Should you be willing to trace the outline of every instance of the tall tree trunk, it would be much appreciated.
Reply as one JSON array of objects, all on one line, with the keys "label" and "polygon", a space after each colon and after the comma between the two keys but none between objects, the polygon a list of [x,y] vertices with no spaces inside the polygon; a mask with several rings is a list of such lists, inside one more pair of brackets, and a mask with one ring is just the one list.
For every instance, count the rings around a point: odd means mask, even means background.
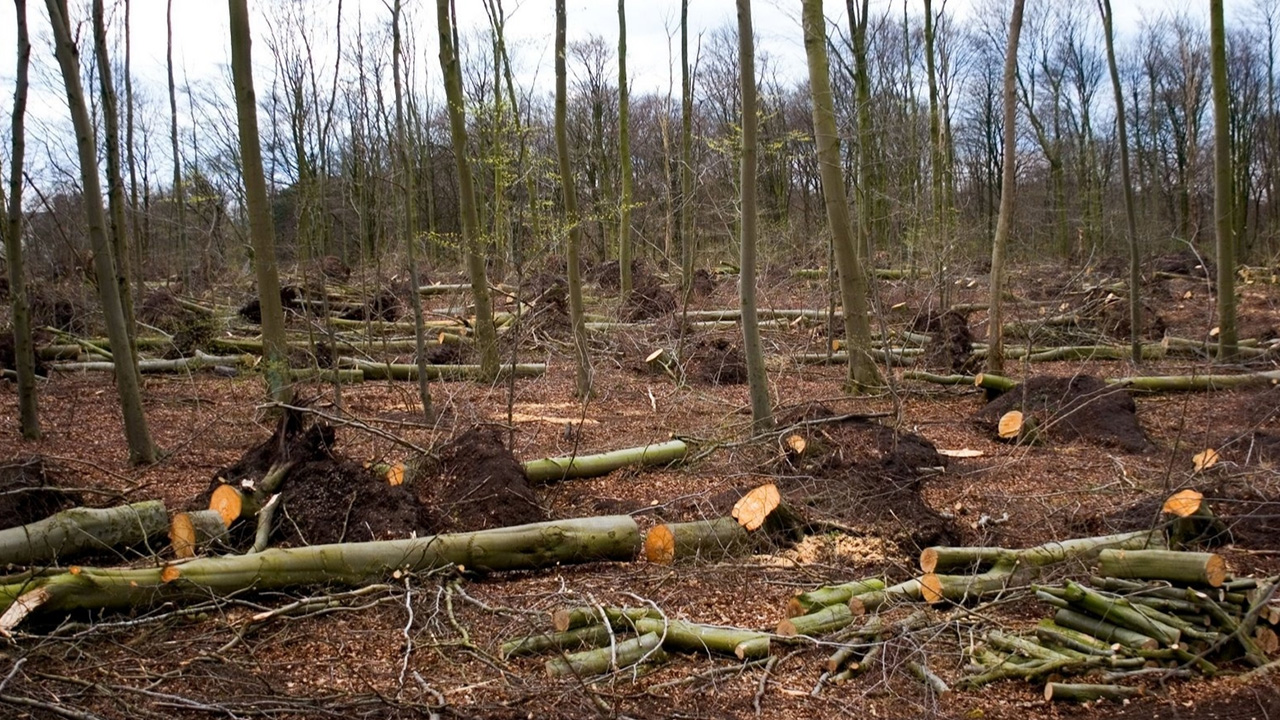
[{"label": "tall tree trunk", "polygon": [[459,199],[463,238],[476,312],[476,335],[481,358],[482,373],[487,381],[495,380],[499,373],[499,360],[490,294],[484,261],[485,244],[481,236],[474,185],[467,147],[467,135],[461,73],[456,47],[456,19],[450,11],[450,0],[437,0],[437,18],[440,53],[439,57],[445,86],[454,156],[459,182]]},{"label": "tall tree trunk", "polygon": [[757,314],[756,299],[756,257],[758,206],[757,199],[758,125],[754,43],[751,8],[751,0],[737,0],[737,6],[742,133],[740,167],[740,245],[741,265],[739,282],[745,355],[754,429],[759,432],[771,429],[774,424]]},{"label": "tall tree trunk", "polygon": [[931,167],[934,227],[938,235],[938,252],[932,269],[937,279],[935,286],[940,290],[942,308],[949,306],[949,284],[946,278],[946,268],[950,251],[950,233],[951,217],[950,198],[947,192],[947,159],[945,138],[939,100],[936,61],[935,27],[932,0],[924,0],[924,26],[925,52],[929,92]]},{"label": "tall tree trunk", "polygon": [[1225,29],[1223,13],[1223,0],[1210,0],[1210,45],[1214,126],[1214,155],[1215,181],[1214,204],[1218,269],[1217,286],[1217,302],[1219,335],[1218,360],[1223,362],[1233,360],[1237,352],[1236,304],[1234,287],[1236,267],[1235,256],[1235,243],[1232,231],[1232,173],[1229,131],[1229,113]]},{"label": "tall tree trunk", "polygon": [[102,98],[106,151],[108,192],[108,229],[115,262],[116,278],[134,367],[137,363],[136,326],[132,289],[128,240],[125,219],[125,197],[120,147],[118,106],[108,49],[103,0],[93,0],[92,13],[95,53]]},{"label": "tall tree trunk", "polygon": [[131,0],[124,0],[124,74],[125,96],[125,149],[130,181],[129,201],[130,233],[133,256],[133,267],[137,274],[134,279],[141,283],[145,282],[144,267],[142,261],[142,225],[139,216],[137,170],[135,147],[135,113],[131,61]]},{"label": "tall tree trunk", "polygon": [[242,171],[261,314],[261,325],[265,354],[267,359],[266,374],[271,396],[278,401],[288,401],[292,394],[288,383],[287,350],[272,218],[263,169],[257,115],[257,105],[252,73],[251,38],[247,0],[229,0],[231,43],[231,66],[235,93]]},{"label": "tall tree trunk", "polygon": [[687,300],[692,284],[692,276],[697,247],[693,226],[693,154],[692,149],[693,111],[693,94],[691,70],[688,53],[688,0],[681,0],[681,45],[682,91],[680,182],[681,187],[679,229],[681,248],[681,279],[682,294]]},{"label": "tall tree trunk", "polygon": [[400,26],[401,0],[394,0],[392,11],[393,49],[393,77],[396,119],[397,159],[400,165],[409,274],[412,290],[409,294],[414,318],[416,364],[418,368],[418,384],[419,396],[424,415],[429,420],[434,416],[428,378],[424,318],[421,296],[417,289],[421,285],[417,261],[418,235],[414,173],[405,125],[403,92],[401,76],[402,50]]},{"label": "tall tree trunk", "polygon": [[[177,236],[178,240],[179,272],[185,286],[189,291],[191,277],[187,230],[185,219],[186,204],[182,173],[181,153],[179,148],[178,119],[174,73],[172,23],[172,8],[173,0],[167,0],[166,23],[166,58],[168,95],[170,107],[170,133],[173,180],[172,197],[177,216]],[[256,111],[255,113],[255,137],[256,133]]]},{"label": "tall tree trunk", "polygon": [[556,80],[555,113],[555,133],[559,170],[561,179],[565,221],[569,233],[567,258],[571,321],[577,360],[576,389],[579,397],[585,399],[590,395],[592,386],[592,373],[587,345],[580,272],[581,220],[578,213],[575,181],[571,166],[566,124],[567,103],[565,40],[566,32],[566,16],[564,0],[556,0],[555,76]]},{"label": "tall tree trunk", "polygon": [[839,274],[841,295],[844,308],[844,328],[848,349],[848,384],[851,391],[880,387],[883,381],[870,353],[871,342],[867,294],[867,280],[853,237],[840,162],[840,146],[836,128],[833,94],[831,88],[822,0],[804,0],[803,13],[804,40],[810,80],[815,143],[827,215],[831,230]]},{"label": "tall tree trunk", "polygon": [[72,121],[76,133],[85,211],[94,260],[95,272],[111,350],[115,358],[116,385],[124,419],[124,426],[131,462],[135,464],[153,463],[156,458],[156,449],[152,441],[143,409],[137,367],[131,360],[130,345],[111,248],[106,233],[106,222],[97,162],[97,150],[93,135],[93,128],[80,81],[78,52],[72,37],[65,0],[46,0],[55,38],[55,52],[61,69]]},{"label": "tall tree trunk", "polygon": [[870,73],[867,52],[867,30],[869,22],[869,0],[862,0],[860,11],[855,12],[855,4],[850,0],[846,2],[850,18],[853,49],[855,92],[857,106],[856,117],[858,139],[857,168],[857,179],[858,217],[855,249],[862,261],[868,263],[872,262],[872,245],[873,223],[879,216],[880,191],[875,163],[875,138],[872,125],[871,106]]},{"label": "tall tree trunk", "polygon": [[618,126],[621,170],[621,192],[619,234],[620,294],[624,301],[631,292],[633,280],[631,271],[632,251],[631,207],[634,181],[630,145],[629,112],[629,93],[626,60],[627,41],[625,0],[618,0],[619,38],[618,43],[619,89]]},{"label": "tall tree trunk", "polygon": [[7,203],[0,196],[0,231],[4,231],[4,245],[9,282],[15,354],[15,370],[17,374],[20,427],[24,438],[35,439],[41,437],[35,381],[34,354],[30,311],[26,288],[22,244],[23,213],[22,206],[25,135],[25,112],[29,83],[30,45],[27,25],[25,0],[15,0],[17,41],[16,48],[17,61],[11,129],[12,152],[10,160]]},{"label": "tall tree trunk", "polygon": [[1014,0],[1004,66],[1003,89],[1003,158],[1000,208],[992,251],[988,329],[988,343],[989,347],[987,368],[990,373],[998,375],[1003,373],[1003,355],[1002,308],[1005,273],[1005,255],[1013,217],[1016,187],[1016,136],[1017,104],[1016,85],[1018,65],[1018,45],[1023,19],[1024,0]]},{"label": "tall tree trunk", "polygon": [[1108,65],[1114,94],[1121,172],[1126,218],[1127,239],[1130,258],[1129,275],[1129,291],[1132,359],[1135,364],[1140,364],[1142,360],[1141,346],[1142,342],[1142,310],[1140,294],[1140,256],[1134,195],[1130,175],[1130,165],[1124,97],[1114,49],[1113,18],[1110,0],[1097,0],[1102,17]]}]

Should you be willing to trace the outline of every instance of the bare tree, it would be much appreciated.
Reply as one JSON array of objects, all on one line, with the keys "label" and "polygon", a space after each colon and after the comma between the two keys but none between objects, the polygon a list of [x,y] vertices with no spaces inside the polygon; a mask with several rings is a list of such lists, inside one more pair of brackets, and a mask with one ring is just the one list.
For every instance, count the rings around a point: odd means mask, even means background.
[{"label": "bare tree", "polygon": [[738,35],[742,124],[740,168],[740,271],[739,282],[745,355],[754,429],[758,431],[769,430],[774,424],[757,314],[756,299],[756,257],[758,206],[757,200],[758,140],[757,91],[755,73],[755,52],[750,0],[737,0]]},{"label": "bare tree", "polygon": [[289,401],[292,389],[288,383],[287,348],[275,245],[275,237],[262,162],[257,113],[257,102],[252,73],[251,34],[246,0],[229,0],[231,43],[231,67],[234,82],[242,169],[261,315],[261,322],[268,387],[273,398],[281,402]]},{"label": "bare tree", "polygon": [[1003,374],[1003,319],[1002,308],[1005,273],[1005,257],[1015,206],[1016,178],[1016,140],[1017,96],[1015,92],[1018,69],[1018,45],[1022,27],[1024,0],[1014,0],[1010,21],[1004,70],[1003,93],[1004,136],[1000,210],[992,250],[988,331],[988,350],[987,369],[992,374]]},{"label": "bare tree", "polygon": [[837,261],[844,312],[844,327],[848,358],[847,384],[852,392],[881,386],[883,382],[878,369],[869,353],[871,345],[870,327],[868,318],[867,279],[853,237],[840,160],[840,145],[837,133],[827,54],[827,41],[821,0],[804,0],[803,13],[804,42],[808,63],[816,155],[820,166],[822,189]]},{"label": "bare tree", "polygon": [[25,114],[29,83],[29,70],[31,49],[26,18],[26,0],[15,0],[17,41],[16,46],[17,64],[11,127],[12,154],[10,160],[7,203],[0,188],[0,232],[4,232],[4,245],[11,303],[20,426],[23,437],[36,440],[41,435],[35,382],[34,353],[30,309],[27,294],[22,243],[23,219],[22,201],[25,142]]},{"label": "bare tree", "polygon": [[634,177],[631,157],[629,95],[626,61],[627,41],[625,0],[618,0],[619,35],[618,46],[619,89],[618,124],[621,176],[621,188],[619,233],[618,237],[619,251],[620,295],[625,299],[632,291],[632,242],[631,211]]},{"label": "bare tree", "polygon": [[566,16],[564,0],[556,0],[556,26],[555,55],[556,71],[555,122],[556,144],[563,199],[563,210],[568,232],[567,270],[570,301],[570,313],[577,359],[576,388],[579,397],[585,399],[590,395],[592,387],[592,372],[586,338],[580,271],[581,221],[578,212],[574,175],[571,168],[566,123],[567,107],[566,66]]},{"label": "bare tree", "polygon": [[166,9],[166,58],[167,84],[170,113],[170,132],[172,175],[172,193],[177,215],[177,230],[180,273],[185,285],[190,286],[190,260],[188,254],[188,239],[185,215],[186,205],[182,172],[182,159],[179,146],[178,115],[173,57],[172,0],[167,0]]},{"label": "bare tree", "polygon": [[65,0],[46,0],[55,38],[55,52],[61,70],[72,121],[75,128],[85,211],[99,293],[106,323],[110,347],[113,355],[117,390],[124,418],[124,426],[131,462],[135,464],[153,463],[156,458],[156,449],[151,437],[143,409],[139,376],[133,357],[120,295],[112,249],[106,234],[106,220],[97,163],[97,150],[91,121],[80,81],[78,52],[73,39]]},{"label": "bare tree", "polygon": [[1218,360],[1224,362],[1233,360],[1237,353],[1237,341],[1235,283],[1236,268],[1232,218],[1234,203],[1232,197],[1232,164],[1229,128],[1229,110],[1225,26],[1223,14],[1223,0],[1210,0],[1210,45],[1214,126],[1214,204],[1217,256]]}]

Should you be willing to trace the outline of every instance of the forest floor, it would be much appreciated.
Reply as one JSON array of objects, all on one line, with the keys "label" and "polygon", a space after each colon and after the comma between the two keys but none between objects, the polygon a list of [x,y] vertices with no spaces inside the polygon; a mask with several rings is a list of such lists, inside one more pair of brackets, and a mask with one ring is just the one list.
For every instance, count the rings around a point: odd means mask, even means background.
[{"label": "forest floor", "polygon": [[[543,657],[498,659],[500,643],[547,627],[553,609],[586,605],[655,605],[673,619],[773,630],[793,594],[826,584],[882,574],[894,582],[915,576],[920,548],[933,544],[1016,546],[1145,527],[1161,501],[1176,489],[1195,485],[1221,515],[1238,520],[1235,542],[1217,549],[1239,576],[1280,574],[1280,444],[1280,389],[1134,394],[1140,443],[1066,433],[1030,447],[995,441],[981,389],[900,380],[901,368],[890,369],[891,392],[857,397],[842,393],[843,366],[799,363],[799,354],[826,350],[825,324],[800,321],[764,331],[772,398],[783,422],[829,414],[885,413],[877,422],[939,449],[981,451],[980,457],[954,458],[903,485],[892,466],[900,445],[868,449],[878,438],[838,424],[805,426],[811,437],[885,466],[884,474],[789,467],[780,433],[751,438],[746,385],[708,383],[706,373],[682,385],[649,370],[643,360],[656,347],[676,348],[676,324],[598,334],[593,341],[596,396],[584,405],[575,399],[571,347],[553,330],[522,343],[521,362],[548,362],[546,375],[491,387],[467,382],[431,383],[438,419],[422,421],[414,383],[373,381],[343,387],[339,410],[330,385],[299,386],[311,410],[374,427],[337,423],[334,453],[358,463],[411,460],[407,443],[437,450],[477,425],[496,428],[518,460],[603,451],[684,437],[694,447],[693,461],[669,468],[631,470],[534,488],[535,520],[631,513],[644,530],[657,523],[720,516],[737,492],[769,481],[844,532],[824,531],[764,553],[708,564],[603,563],[483,576],[450,572],[398,577],[353,598],[341,588],[251,594],[195,606],[33,619],[0,644],[0,707],[7,717],[380,717],[551,718],[1069,717],[1262,718],[1280,715],[1280,689],[1273,678],[1244,686],[1229,678],[1151,682],[1143,699],[1078,706],[1043,701],[1042,684],[1011,680],[938,698],[905,671],[908,660],[922,660],[953,685],[964,673],[963,649],[983,628],[1028,628],[1047,613],[1026,591],[974,608],[939,607],[928,629],[893,638],[879,667],[847,683],[814,690],[831,648],[819,644],[775,647],[770,666],[692,653],[644,673],[625,671],[590,681],[547,678]],[[0,458],[42,456],[52,483],[80,490],[89,506],[157,498],[174,508],[188,507],[228,467],[272,433],[261,376],[147,375],[146,413],[165,458],[149,468],[129,467],[115,389],[107,373],[55,374],[39,388],[44,439],[26,443],[17,436],[14,386],[0,386]],[[1066,313],[1089,315],[1072,332],[1125,338],[1107,323],[1107,290],[1086,290],[1098,276],[1043,268],[1015,273],[1010,289],[1031,302],[1009,305],[1010,320],[1035,320]],[[1147,286],[1148,305],[1169,335],[1204,340],[1215,323],[1208,281],[1173,277]],[[1064,377],[1223,372],[1206,359],[1179,357],[1132,365],[1126,361],[1008,362],[1007,375]],[[936,288],[928,279],[878,281],[879,331],[919,326]],[[1280,286],[1261,278],[1241,287],[1241,336],[1272,340],[1280,327]],[[824,308],[824,284],[781,275],[762,291],[761,308]],[[249,625],[247,616],[332,592],[336,598],[313,609]],[[728,278],[694,301],[694,308],[737,308],[736,284]],[[361,498],[336,494],[339,539],[361,539],[351,509]],[[986,277],[958,278],[951,301],[983,302]],[[1223,461],[1208,474],[1193,475],[1191,456],[1209,447],[1223,449]],[[688,334],[684,348],[715,348],[714,337],[736,342],[738,329]],[[985,311],[967,317],[974,339],[986,338]],[[1082,344],[1059,336],[1032,336],[1034,346]],[[436,455],[467,456],[489,451],[468,446]],[[1275,351],[1250,368],[1275,369]],[[616,301],[588,309],[617,316]]]}]

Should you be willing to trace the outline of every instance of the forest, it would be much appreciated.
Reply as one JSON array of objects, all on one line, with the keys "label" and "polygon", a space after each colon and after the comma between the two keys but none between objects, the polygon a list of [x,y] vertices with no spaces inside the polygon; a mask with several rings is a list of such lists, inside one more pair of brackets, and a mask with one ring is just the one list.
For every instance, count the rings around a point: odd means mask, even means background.
[{"label": "forest", "polygon": [[1276,85],[1278,0],[1201,0],[1188,6],[1031,0],[664,0],[647,4],[553,0],[231,0],[206,6],[124,0],[14,0],[3,79],[11,113],[0,142],[0,704],[6,716],[26,718],[411,718],[1094,717],[1257,718],[1280,710],[1280,106]]}]

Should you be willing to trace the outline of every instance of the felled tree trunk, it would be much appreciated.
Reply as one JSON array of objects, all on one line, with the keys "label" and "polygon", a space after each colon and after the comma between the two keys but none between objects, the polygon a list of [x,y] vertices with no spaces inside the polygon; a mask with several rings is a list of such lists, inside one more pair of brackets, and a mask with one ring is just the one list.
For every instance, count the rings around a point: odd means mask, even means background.
[{"label": "felled tree trunk", "polygon": [[601,476],[620,468],[631,465],[647,466],[668,464],[683,459],[687,451],[687,445],[681,440],[673,440],[668,442],[625,449],[594,455],[583,455],[541,459],[524,463],[523,467],[527,480],[533,484],[545,483],[561,480]]},{"label": "felled tree trunk", "polygon": [[1181,583],[1208,585],[1214,587],[1220,587],[1226,579],[1226,564],[1221,556],[1211,553],[1148,550],[1128,551],[1107,549],[1099,554],[1098,573],[1105,577],[1168,580]]},{"label": "felled tree trunk", "polygon": [[752,545],[749,533],[734,519],[729,516],[716,519],[681,523],[669,523],[656,526],[646,535],[644,551],[646,559],[650,562],[661,564],[671,564],[678,561],[697,559],[710,561],[747,552]]},{"label": "felled tree trunk", "polygon": [[378,580],[395,571],[421,571],[450,566],[479,571],[527,570],[595,561],[631,561],[642,547],[639,529],[630,516],[605,516],[539,523],[474,532],[431,536],[401,540],[338,544],[270,550],[250,555],[203,558],[159,567],[128,569],[78,568],[71,572],[37,577],[16,584],[0,585],[0,612],[28,593],[39,599],[30,610],[53,612],[84,608],[143,607],[168,600],[225,595],[247,589],[264,590],[323,583],[358,585]]},{"label": "felled tree trunk", "polygon": [[[121,546],[138,544],[153,536],[163,533],[168,527],[168,517],[163,501],[154,500],[104,509],[76,508],[64,511],[37,522],[0,531],[0,564],[26,565],[55,563],[61,558],[93,550],[104,550]],[[5,601],[0,593],[0,604]]]},{"label": "felled tree trunk", "polygon": [[223,522],[223,516],[216,510],[204,510],[201,511],[175,513],[170,523],[169,537],[175,557],[182,559],[194,557],[198,552],[225,537],[229,526]]},{"label": "felled tree trunk", "polygon": [[[341,365],[363,371],[364,378],[370,380],[388,380],[413,381],[418,379],[419,369],[418,365],[406,364],[376,363],[357,358],[343,357],[338,359]],[[485,376],[481,365],[426,365],[425,369],[430,380],[441,381],[480,380]],[[518,378],[538,377],[546,372],[546,364],[517,364],[501,366],[498,370],[499,377],[508,377],[513,374]]]}]

